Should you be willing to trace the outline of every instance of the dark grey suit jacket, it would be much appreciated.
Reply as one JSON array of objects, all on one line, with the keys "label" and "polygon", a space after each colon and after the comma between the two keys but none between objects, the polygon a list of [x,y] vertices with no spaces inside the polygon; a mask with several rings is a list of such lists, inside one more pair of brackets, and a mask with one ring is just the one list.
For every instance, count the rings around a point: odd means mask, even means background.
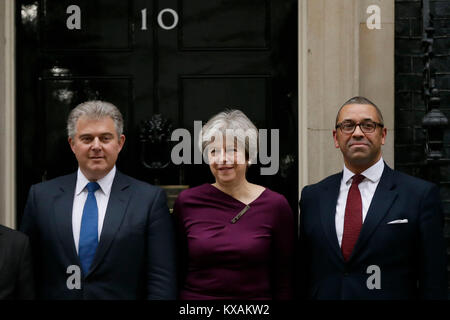
[{"label": "dark grey suit jacket", "polygon": [[31,255],[28,238],[22,233],[0,225],[0,299],[34,299],[34,288]]},{"label": "dark grey suit jacket", "polygon": [[76,252],[72,230],[72,209],[77,175],[75,173],[31,186],[21,227],[22,231],[29,235],[35,264],[36,289],[38,298],[47,299],[176,299],[176,276],[173,226],[166,202],[166,196],[162,189],[132,178],[117,171],[114,179],[97,250],[90,272],[81,276],[81,288],[70,289],[66,282],[74,273],[67,269],[71,266],[80,266],[79,258]]}]

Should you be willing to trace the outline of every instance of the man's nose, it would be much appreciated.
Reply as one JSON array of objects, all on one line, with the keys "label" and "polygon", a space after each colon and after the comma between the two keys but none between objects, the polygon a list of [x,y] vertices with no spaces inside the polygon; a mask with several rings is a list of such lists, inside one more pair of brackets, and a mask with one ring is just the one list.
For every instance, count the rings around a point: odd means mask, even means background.
[{"label": "man's nose", "polygon": [[101,143],[99,138],[97,137],[95,137],[92,141],[91,147],[92,149],[96,149],[96,150],[101,148]]},{"label": "man's nose", "polygon": [[352,135],[353,136],[360,137],[364,136],[364,134],[361,129],[360,125],[356,125],[355,130]]}]

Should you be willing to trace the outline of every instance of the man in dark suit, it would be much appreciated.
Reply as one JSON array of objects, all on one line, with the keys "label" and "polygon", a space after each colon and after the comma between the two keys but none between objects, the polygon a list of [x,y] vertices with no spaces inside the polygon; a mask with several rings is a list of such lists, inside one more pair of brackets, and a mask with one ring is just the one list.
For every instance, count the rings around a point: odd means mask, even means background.
[{"label": "man in dark suit", "polygon": [[13,299],[28,300],[34,298],[34,285],[31,255],[29,244],[27,236],[20,232],[0,225],[0,300],[15,300]]},{"label": "man in dark suit", "polygon": [[77,172],[34,185],[30,189],[21,228],[29,236],[34,258],[37,298],[48,299],[176,299],[174,237],[165,194],[163,190],[125,175],[116,170],[115,164],[125,140],[122,115],[114,105],[100,101],[89,101],[81,104],[71,111],[67,122],[69,144],[77,159],[79,167]]},{"label": "man in dark suit", "polygon": [[311,299],[447,299],[446,257],[443,233],[443,216],[437,186],[427,182],[390,169],[383,161],[381,147],[385,142],[387,131],[384,127],[381,113],[375,105],[364,97],[354,97],[346,102],[339,110],[333,135],[336,148],[340,148],[344,159],[344,170],[302,190],[300,205],[300,242],[299,249],[301,287],[302,296]]}]

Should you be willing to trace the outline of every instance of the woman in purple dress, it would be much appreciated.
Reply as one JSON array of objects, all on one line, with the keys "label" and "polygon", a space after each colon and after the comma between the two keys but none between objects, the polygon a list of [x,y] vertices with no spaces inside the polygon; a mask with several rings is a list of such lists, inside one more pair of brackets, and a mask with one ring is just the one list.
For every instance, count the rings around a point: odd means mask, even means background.
[{"label": "woman in purple dress", "polygon": [[231,299],[291,299],[293,294],[293,263],[295,232],[293,213],[285,197],[262,186],[250,183],[246,178],[246,171],[251,162],[256,160],[257,130],[253,123],[241,111],[231,110],[218,114],[209,120],[202,129],[199,143],[215,180],[214,184],[205,184],[183,191],[174,203],[174,212],[178,230],[180,282],[179,299],[188,300]]}]

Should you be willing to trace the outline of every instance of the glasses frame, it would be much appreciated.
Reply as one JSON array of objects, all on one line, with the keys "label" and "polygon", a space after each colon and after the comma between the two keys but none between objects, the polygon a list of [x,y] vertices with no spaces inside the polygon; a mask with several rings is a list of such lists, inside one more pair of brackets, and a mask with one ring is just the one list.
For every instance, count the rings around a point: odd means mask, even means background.
[{"label": "glasses frame", "polygon": [[[346,121],[350,121],[348,120],[346,120],[342,122],[337,124],[335,127],[335,129],[340,129],[342,133],[347,134],[353,134],[358,126],[363,133],[372,133],[376,131],[377,127],[383,128],[384,126],[384,124],[380,123],[370,120],[365,120],[361,122],[354,122],[355,125],[353,130],[350,132],[344,132],[342,128],[342,124]],[[360,125],[366,122],[370,122],[375,124],[375,127],[373,131],[365,131]],[[351,122],[353,122],[352,120]]]}]

